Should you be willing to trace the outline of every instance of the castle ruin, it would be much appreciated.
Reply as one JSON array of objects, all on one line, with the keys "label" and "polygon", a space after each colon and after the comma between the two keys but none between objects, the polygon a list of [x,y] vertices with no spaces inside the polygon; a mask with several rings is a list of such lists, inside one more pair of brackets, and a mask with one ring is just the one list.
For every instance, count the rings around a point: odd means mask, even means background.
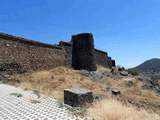
[{"label": "castle ruin", "polygon": [[[19,73],[23,73],[28,71],[37,70],[42,70],[54,68],[60,66],[64,66],[68,67],[75,66],[72,64],[77,64],[72,61],[75,57],[77,54],[75,50],[78,50],[72,46],[73,43],[74,39],[77,39],[83,41],[83,45],[85,40],[89,35],[92,42],[93,38],[92,34],[88,33],[79,34],[75,36],[72,36],[72,40],[69,42],[60,41],[58,45],[54,45],[42,43],[37,41],[30,40],[20,37],[18,37],[10,35],[4,33],[0,33],[0,72],[4,72],[3,71],[7,72],[11,74],[14,72]],[[96,70],[96,66],[94,65],[100,65],[108,68],[112,68],[115,64],[115,60],[112,60],[112,58],[108,56],[107,52],[102,51],[97,49],[94,49],[94,47],[91,42],[91,44],[90,49],[87,48],[86,50],[91,50],[82,55],[90,56],[86,64],[80,65],[80,69],[95,70]],[[87,59],[83,57],[85,56],[80,56],[78,60],[78,62],[80,58],[83,62]],[[81,51],[85,52],[85,45],[84,45],[82,50]],[[93,67],[86,69],[90,66],[86,66],[89,64]],[[73,57],[72,54],[76,54]],[[73,50],[72,52],[72,47],[73,47],[74,52]],[[91,60],[94,59],[93,61]]]}]

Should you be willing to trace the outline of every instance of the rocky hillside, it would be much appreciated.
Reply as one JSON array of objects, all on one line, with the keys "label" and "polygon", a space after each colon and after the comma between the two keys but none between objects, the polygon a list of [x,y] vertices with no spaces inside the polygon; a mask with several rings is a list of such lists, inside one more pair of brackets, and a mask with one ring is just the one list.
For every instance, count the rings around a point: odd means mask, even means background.
[{"label": "rocky hillside", "polygon": [[158,58],[154,58],[149,60],[148,60],[136,67],[137,70],[142,73],[145,79],[144,83],[146,84],[142,87],[156,91],[158,93],[160,93],[160,59]]},{"label": "rocky hillside", "polygon": [[144,74],[154,79],[160,79],[160,59],[158,58],[155,58],[148,60],[136,67],[137,69],[138,70]]},{"label": "rocky hillside", "polygon": [[158,58],[154,58],[149,60],[148,60],[136,67],[140,72],[146,73],[150,73],[150,72],[154,73],[157,72],[155,73],[160,72],[160,59]]},{"label": "rocky hillside", "polygon": [[[128,120],[136,116],[130,115],[133,109],[138,112],[141,113],[139,117],[133,119],[140,120],[145,119],[145,117],[140,117],[143,113],[139,110],[141,109],[146,111],[149,116],[148,116],[146,120],[152,115],[150,113],[154,112],[155,114],[160,115],[160,98],[158,94],[154,91],[148,88],[151,84],[144,81],[149,81],[140,76],[133,76],[128,74],[121,70],[120,71],[107,69],[102,67],[98,67],[97,71],[91,72],[84,70],[75,70],[71,68],[62,67],[58,67],[50,70],[36,71],[29,73],[19,74],[11,76],[8,84],[14,85],[22,88],[26,90],[30,90],[37,91],[43,94],[53,97],[62,102],[63,102],[64,98],[64,89],[75,87],[85,88],[93,92],[95,101],[93,106],[89,106],[89,108],[84,108],[90,113],[88,114],[92,116],[98,120],[119,120],[116,118],[121,118],[121,120],[124,120],[124,117]],[[124,110],[121,105],[122,104],[128,106],[132,106],[131,112],[127,113],[129,116],[125,117],[127,111],[131,108]],[[96,112],[101,110],[103,105],[105,107],[103,112]],[[113,92],[116,92],[119,91],[119,95],[114,95]],[[160,120],[154,118],[148,120]],[[124,114],[120,112],[123,109]],[[86,113],[77,113],[80,114],[87,114]],[[118,105],[120,101],[120,108]],[[118,103],[114,102],[114,101],[118,101]]]}]

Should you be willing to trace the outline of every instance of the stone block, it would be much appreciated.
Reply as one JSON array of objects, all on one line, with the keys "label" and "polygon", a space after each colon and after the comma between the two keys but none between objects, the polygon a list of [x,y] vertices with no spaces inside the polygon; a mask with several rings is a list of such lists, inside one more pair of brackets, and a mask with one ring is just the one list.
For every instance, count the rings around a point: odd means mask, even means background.
[{"label": "stone block", "polygon": [[94,94],[90,91],[86,89],[80,88],[72,88],[70,89],[65,89],[64,92],[64,104],[71,105],[69,106],[76,107],[80,107],[86,105],[88,103],[92,103],[94,98],[93,95]]}]

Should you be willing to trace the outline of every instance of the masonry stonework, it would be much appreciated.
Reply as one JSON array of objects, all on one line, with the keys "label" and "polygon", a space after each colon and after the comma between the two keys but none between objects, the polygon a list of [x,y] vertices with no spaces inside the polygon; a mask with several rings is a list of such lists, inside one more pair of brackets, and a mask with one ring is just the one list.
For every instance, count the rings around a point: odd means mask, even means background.
[{"label": "masonry stonework", "polygon": [[[58,66],[70,66],[71,68],[72,58],[72,42],[65,42],[61,41],[58,45],[54,45],[46,44],[35,41],[30,40],[23,38],[18,37],[2,33],[0,33],[0,72],[6,71],[11,73],[16,72],[21,73],[33,70],[38,70],[49,69],[54,68]],[[105,67],[111,68],[112,64],[111,59],[108,59],[108,57],[107,53],[99,50],[95,49],[95,59],[96,63]]]},{"label": "masonry stonework", "polygon": [[[31,70],[50,69],[59,66],[65,65],[66,63],[65,54],[67,53],[61,48],[51,47],[39,44],[39,46],[34,44],[30,44],[12,40],[12,38],[7,39],[7,38],[4,39],[2,35],[0,38],[0,66],[9,66],[5,68],[7,69],[5,70],[0,70],[3,71],[7,71],[10,69],[15,72],[21,72]],[[13,64],[18,66],[18,68],[13,68],[12,70],[11,65],[13,65]]]},{"label": "masonry stonework", "polygon": [[[95,61],[97,65],[99,65],[103,66],[107,68],[111,68],[112,66],[111,59],[112,58],[108,57],[108,53],[97,49],[95,49],[94,53],[95,51]],[[59,46],[63,47],[67,53],[66,57],[67,61],[67,62],[70,66],[72,63],[72,58],[71,60],[72,56],[72,42],[68,42],[60,41]]]},{"label": "masonry stonework", "polygon": [[89,33],[82,33],[84,34],[79,34],[72,36],[72,67],[75,69],[80,70],[85,69],[89,71],[96,71],[97,67],[96,69],[95,56],[94,42],[93,35]]}]

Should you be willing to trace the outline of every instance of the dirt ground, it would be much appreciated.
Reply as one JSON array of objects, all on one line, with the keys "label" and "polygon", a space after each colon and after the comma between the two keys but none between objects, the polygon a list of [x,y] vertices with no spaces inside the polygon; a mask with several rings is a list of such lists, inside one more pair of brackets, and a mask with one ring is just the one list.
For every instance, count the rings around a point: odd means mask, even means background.
[{"label": "dirt ground", "polygon": [[[65,89],[73,87],[81,87],[86,88],[92,91],[95,95],[99,96],[104,99],[106,99],[113,100],[111,99],[117,100],[121,103],[129,107],[133,106],[134,107],[138,110],[144,109],[148,112],[152,113],[153,112],[160,115],[160,96],[155,93],[154,91],[142,89],[143,82],[139,80],[134,77],[123,77],[118,79],[114,79],[110,77],[106,77],[105,79],[96,80],[92,80],[88,77],[81,74],[80,75],[80,71],[77,71],[70,68],[60,67],[45,71],[36,71],[34,72],[17,75],[12,76],[12,79],[7,83],[13,85],[18,86],[26,90],[36,90],[46,95],[51,96],[63,102],[63,93],[64,89]],[[117,96],[112,96],[111,93],[111,89],[113,88],[117,88],[121,91],[121,95]],[[133,85],[132,87],[128,87],[127,83],[128,79],[133,81]],[[102,68],[101,68],[98,70],[106,70]]]}]

